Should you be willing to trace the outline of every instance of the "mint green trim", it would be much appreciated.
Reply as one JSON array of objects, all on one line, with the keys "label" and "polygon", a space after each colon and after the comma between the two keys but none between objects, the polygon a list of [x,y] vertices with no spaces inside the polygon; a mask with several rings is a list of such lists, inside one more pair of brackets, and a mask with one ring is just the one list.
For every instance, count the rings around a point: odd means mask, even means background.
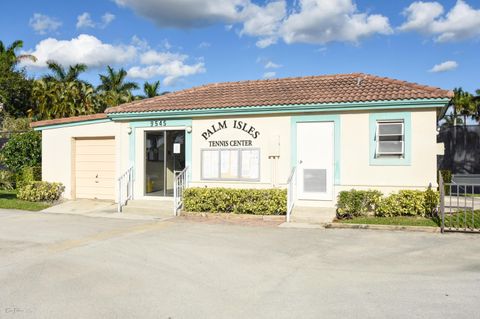
[{"label": "mint green trim", "polygon": [[[164,126],[151,126],[151,121],[133,121],[129,123],[129,127],[130,127],[132,131],[130,135],[129,142],[129,159],[132,167],[136,168],[135,152],[136,148],[136,128],[146,128],[150,127],[153,129],[159,129],[173,127],[192,127],[192,119],[178,119],[176,120],[166,120]],[[186,164],[189,168],[189,174],[188,179],[190,180],[191,175],[192,163],[192,134],[185,132],[185,160]]]},{"label": "mint green trim", "polygon": [[[386,112],[384,113],[373,113],[369,114],[369,133],[370,142],[369,144],[370,158],[369,162],[371,166],[407,166],[411,165],[411,147],[412,143],[411,140],[412,136],[411,121],[411,112]],[[394,158],[390,159],[386,158],[375,158],[376,146],[376,123],[380,120],[404,120],[404,132],[405,136],[404,147],[405,151],[404,158]]]},{"label": "mint green trim", "polygon": [[77,122],[59,124],[55,124],[38,127],[34,128],[35,131],[40,131],[48,129],[54,129],[68,127],[78,126],[85,125],[102,123],[106,122],[110,122],[113,120],[109,118],[106,119],[101,119],[89,120]]},{"label": "mint green trim", "polygon": [[417,99],[415,100],[403,100],[381,101],[337,103],[311,104],[297,104],[241,107],[196,109],[141,112],[109,113],[107,115],[114,120],[129,120],[136,119],[140,120],[177,118],[194,117],[240,115],[266,114],[283,113],[294,113],[351,111],[368,110],[400,109],[411,108],[440,108],[445,106],[451,99]]},{"label": "mint green trim", "polygon": [[340,141],[341,133],[341,126],[340,115],[304,115],[300,116],[291,116],[291,166],[293,167],[297,165],[297,123],[308,122],[334,122],[334,185],[340,185],[341,179],[341,139]]}]

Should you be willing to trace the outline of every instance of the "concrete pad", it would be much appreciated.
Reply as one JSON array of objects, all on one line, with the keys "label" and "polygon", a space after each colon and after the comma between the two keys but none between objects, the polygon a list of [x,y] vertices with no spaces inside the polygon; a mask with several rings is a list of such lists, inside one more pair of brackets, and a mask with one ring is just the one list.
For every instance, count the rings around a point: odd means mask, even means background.
[{"label": "concrete pad", "polygon": [[41,211],[41,212],[48,213],[76,214],[89,214],[101,212],[105,212],[114,213],[117,209],[117,205],[112,201],[101,200],[85,199],[74,200],[66,201],[57,205],[53,206]]},{"label": "concrete pad", "polygon": [[291,218],[293,222],[303,223],[322,224],[331,223],[336,216],[335,208],[318,207],[302,206],[294,206]]},{"label": "concrete pad", "polygon": [[167,220],[174,217],[171,211],[167,212],[163,210],[158,211],[154,210],[155,206],[155,201],[151,201],[149,208],[146,210],[144,206],[138,207],[131,205],[129,209],[125,209],[120,213],[117,212],[117,204],[112,201],[87,199],[80,199],[78,200],[73,200],[64,202],[41,211],[42,213],[63,214],[81,215],[90,217],[109,218],[131,220],[144,220],[148,221],[163,220]]},{"label": "concrete pad", "polygon": [[256,318],[262,319],[375,318],[478,318],[480,291],[480,235],[441,234],[341,229],[289,229],[274,227],[248,227],[172,220],[165,222],[91,218],[87,215],[0,212],[0,318],[62,319],[67,318],[156,318],[227,318],[231,319]]}]

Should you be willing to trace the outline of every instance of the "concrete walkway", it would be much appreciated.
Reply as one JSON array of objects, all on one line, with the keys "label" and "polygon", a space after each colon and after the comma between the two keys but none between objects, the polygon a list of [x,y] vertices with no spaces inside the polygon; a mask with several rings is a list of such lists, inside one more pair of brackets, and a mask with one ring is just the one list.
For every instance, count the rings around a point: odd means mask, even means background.
[{"label": "concrete walkway", "polygon": [[42,213],[59,214],[67,214],[80,215],[92,217],[117,218],[120,219],[143,220],[151,220],[168,219],[173,217],[173,214],[165,215],[167,214],[154,214],[139,210],[138,211],[132,210],[126,210],[121,213],[117,213],[117,204],[112,201],[103,200],[81,199],[76,200],[69,200],[41,211]]}]

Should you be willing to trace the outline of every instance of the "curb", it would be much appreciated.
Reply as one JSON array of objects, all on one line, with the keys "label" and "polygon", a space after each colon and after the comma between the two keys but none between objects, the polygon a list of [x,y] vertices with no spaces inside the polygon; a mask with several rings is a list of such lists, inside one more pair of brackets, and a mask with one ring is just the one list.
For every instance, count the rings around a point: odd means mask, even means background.
[{"label": "curb", "polygon": [[179,216],[190,217],[202,217],[208,219],[219,218],[229,220],[229,219],[236,220],[260,220],[267,221],[284,222],[286,217],[283,215],[257,215],[245,214],[223,213],[208,213],[186,212],[182,211]]},{"label": "curb", "polygon": [[278,227],[283,228],[288,228],[307,229],[322,229],[326,228],[324,224],[306,223],[292,222],[286,223],[288,222],[281,223],[283,224],[278,225]]},{"label": "curb", "polygon": [[399,231],[419,232],[436,233],[440,233],[441,231],[440,227],[416,226],[391,225],[383,225],[361,224],[357,224],[335,223],[329,223],[325,225],[325,228],[330,229],[367,229],[376,230]]}]

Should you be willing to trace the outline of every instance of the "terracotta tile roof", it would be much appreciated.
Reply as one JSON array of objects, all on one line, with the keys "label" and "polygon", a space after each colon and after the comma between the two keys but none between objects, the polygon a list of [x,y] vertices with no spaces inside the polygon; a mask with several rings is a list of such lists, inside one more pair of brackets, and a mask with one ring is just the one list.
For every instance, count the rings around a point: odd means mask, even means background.
[{"label": "terracotta tile roof", "polygon": [[140,112],[176,110],[188,110],[210,108],[229,108],[247,106],[260,106],[294,104],[312,104],[374,101],[385,100],[418,99],[451,98],[453,93],[443,89],[382,77],[359,73],[317,76],[249,81],[218,83],[205,85],[168,94],[148,99],[136,101],[107,109],[105,113]]},{"label": "terracotta tile roof", "polygon": [[86,121],[102,119],[106,119],[107,118],[107,114],[103,113],[99,113],[97,114],[87,115],[56,119],[48,120],[33,122],[29,125],[33,128],[54,125],[72,123]]}]

